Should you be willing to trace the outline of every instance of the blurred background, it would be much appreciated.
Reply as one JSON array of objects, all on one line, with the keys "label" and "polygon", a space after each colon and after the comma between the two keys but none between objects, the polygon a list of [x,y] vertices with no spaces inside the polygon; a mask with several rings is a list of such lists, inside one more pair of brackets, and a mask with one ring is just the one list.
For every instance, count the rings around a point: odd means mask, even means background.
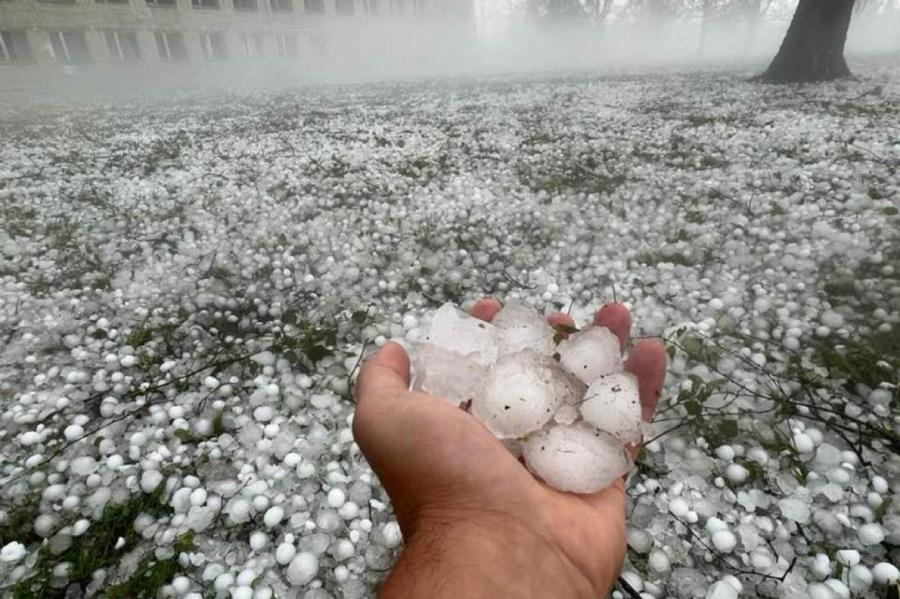
[{"label": "blurred background", "polygon": [[[0,0],[0,89],[46,89],[34,85],[99,86],[132,91],[161,86],[177,87],[204,82],[290,83],[306,80],[372,80],[420,76],[577,69],[611,69],[671,66],[760,65],[776,52],[797,3],[787,0]],[[867,0],[858,2],[847,42],[849,55],[900,52],[900,0]]]}]

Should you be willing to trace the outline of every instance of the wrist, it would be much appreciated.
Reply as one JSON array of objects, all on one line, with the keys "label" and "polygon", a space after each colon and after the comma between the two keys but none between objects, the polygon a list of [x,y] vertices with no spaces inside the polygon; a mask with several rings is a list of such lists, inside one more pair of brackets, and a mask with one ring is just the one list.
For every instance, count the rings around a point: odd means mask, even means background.
[{"label": "wrist", "polygon": [[586,572],[571,560],[565,551],[548,538],[523,523],[511,519],[505,514],[479,514],[447,514],[437,518],[425,519],[413,528],[403,553],[379,594],[380,599],[396,599],[462,597],[469,599],[501,599],[505,597],[527,598],[590,599],[606,595],[614,582]]}]

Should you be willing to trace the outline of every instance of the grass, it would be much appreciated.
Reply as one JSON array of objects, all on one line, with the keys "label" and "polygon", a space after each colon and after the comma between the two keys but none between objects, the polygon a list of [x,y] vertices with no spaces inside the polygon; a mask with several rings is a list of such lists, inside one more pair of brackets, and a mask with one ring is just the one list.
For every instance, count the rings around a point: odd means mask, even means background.
[{"label": "grass", "polygon": [[[53,569],[61,564],[68,564],[69,572],[67,585],[76,585],[83,589],[92,581],[94,572],[101,569],[108,569],[116,565],[124,554],[136,548],[143,539],[134,528],[135,519],[141,514],[149,514],[157,518],[170,515],[173,509],[165,503],[163,496],[164,487],[160,485],[156,492],[136,495],[123,503],[105,506],[100,518],[93,522],[84,534],[74,539],[70,546],[59,554],[53,554],[48,544],[41,545],[38,555],[38,559],[31,576],[12,587],[10,595],[14,599],[67,598],[66,588],[54,587]],[[120,597],[155,597],[156,586],[153,594],[110,595]],[[165,581],[172,580],[169,574],[170,566],[163,572],[153,569],[156,577],[164,573],[169,577]],[[130,590],[134,591],[138,586],[132,586]]]},{"label": "grass", "polygon": [[34,531],[32,527],[36,517],[40,514],[39,503],[41,497],[37,494],[33,494],[30,501],[24,502],[10,510],[6,519],[0,526],[0,547],[15,541],[28,545],[41,542],[40,538]]},{"label": "grass", "polygon": [[[723,332],[714,338],[684,331],[667,341],[670,358],[680,354],[692,365],[705,364],[713,375],[707,379],[690,373],[686,378],[690,381],[668,405],[662,407],[659,420],[672,429],[686,428],[694,438],[704,438],[713,448],[746,437],[761,445],[780,460],[780,469],[791,472],[802,483],[808,473],[808,466],[794,447],[788,423],[792,420],[803,420],[815,427],[831,431],[859,456],[864,467],[886,451],[900,451],[900,438],[882,418],[871,418],[867,410],[859,419],[845,415],[846,403],[867,407],[866,391],[895,380],[900,372],[900,341],[891,333],[879,333],[850,340],[834,337],[809,339],[803,353],[786,350],[776,342],[766,342],[763,352],[767,357],[767,366],[758,366],[729,348],[759,344],[759,340],[734,332]],[[757,390],[744,389],[736,380],[718,370],[719,361],[727,355],[737,359],[745,370],[756,370],[765,385]],[[765,477],[765,472],[748,460],[746,466],[753,480]],[[900,392],[894,389],[891,410],[900,405]],[[740,398],[749,399],[751,408],[738,408]],[[765,431],[756,429],[760,418],[766,418]],[[767,423],[772,416],[775,423]]]}]

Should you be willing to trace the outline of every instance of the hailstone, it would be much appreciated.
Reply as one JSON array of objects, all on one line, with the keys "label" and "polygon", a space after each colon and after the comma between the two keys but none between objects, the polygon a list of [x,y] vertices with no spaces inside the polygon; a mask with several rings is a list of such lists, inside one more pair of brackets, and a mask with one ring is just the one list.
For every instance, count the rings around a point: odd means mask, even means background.
[{"label": "hailstone", "polygon": [[554,416],[560,399],[552,382],[552,375],[536,354],[528,350],[505,356],[496,362],[489,373],[485,386],[472,402],[472,413],[488,427],[498,438],[505,439],[522,437],[539,429]]},{"label": "hailstone", "polygon": [[554,332],[545,319],[532,308],[522,303],[516,302],[508,302],[497,314],[492,321],[496,334],[498,350],[501,355],[510,354],[529,349],[544,354],[552,354]]},{"label": "hailstone", "polygon": [[557,349],[562,366],[589,386],[602,376],[621,371],[623,366],[618,338],[607,328],[594,326],[573,334],[561,341]]},{"label": "hailstone", "polygon": [[625,445],[641,441],[641,410],[636,377],[624,371],[618,338],[606,328],[593,326],[573,334],[556,346],[553,329],[537,311],[522,303],[508,302],[489,324],[464,314],[448,303],[440,307],[427,321],[422,342],[411,344],[413,374],[412,388],[445,399],[468,410],[517,457],[521,456],[528,469],[550,486],[563,491],[589,493],[601,490],[630,469],[631,459]]},{"label": "hailstone", "polygon": [[573,425],[556,425],[532,435],[524,443],[524,459],[529,470],[551,486],[559,490],[580,493],[592,493],[607,486],[630,469],[630,462],[621,443],[612,436],[582,423]]},{"label": "hailstone", "polygon": [[472,401],[482,388],[487,375],[486,369],[475,361],[455,352],[433,345],[423,344],[412,344],[413,389],[446,399],[457,405]]},{"label": "hailstone", "polygon": [[588,389],[580,408],[581,415],[585,422],[618,438],[625,443],[635,443],[640,441],[641,408],[636,377],[630,373],[622,372],[600,376]]},{"label": "hailstone", "polygon": [[445,303],[433,315],[430,328],[424,339],[425,342],[435,346],[461,355],[482,366],[490,365],[497,358],[497,348],[494,339],[495,332],[492,324],[472,317],[462,312],[449,303]]}]

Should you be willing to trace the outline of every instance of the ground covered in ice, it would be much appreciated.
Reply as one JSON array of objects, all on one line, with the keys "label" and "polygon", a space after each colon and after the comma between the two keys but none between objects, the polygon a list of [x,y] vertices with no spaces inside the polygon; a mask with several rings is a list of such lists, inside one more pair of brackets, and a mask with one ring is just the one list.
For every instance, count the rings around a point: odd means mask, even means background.
[{"label": "ground covered in ice", "polygon": [[352,440],[351,383],[362,350],[415,332],[422,314],[450,301],[467,305],[483,295],[522,299],[543,311],[567,310],[583,325],[600,305],[615,298],[631,306],[639,335],[663,335],[672,357],[666,396],[629,485],[630,548],[619,596],[698,598],[813,597],[881,596],[900,559],[898,398],[900,69],[874,65],[858,67],[857,81],[797,88],[759,86],[730,73],[418,83],[47,105],[35,114],[6,103],[0,115],[0,583],[14,597],[153,596],[326,599],[370,596],[402,543],[386,497]]}]

